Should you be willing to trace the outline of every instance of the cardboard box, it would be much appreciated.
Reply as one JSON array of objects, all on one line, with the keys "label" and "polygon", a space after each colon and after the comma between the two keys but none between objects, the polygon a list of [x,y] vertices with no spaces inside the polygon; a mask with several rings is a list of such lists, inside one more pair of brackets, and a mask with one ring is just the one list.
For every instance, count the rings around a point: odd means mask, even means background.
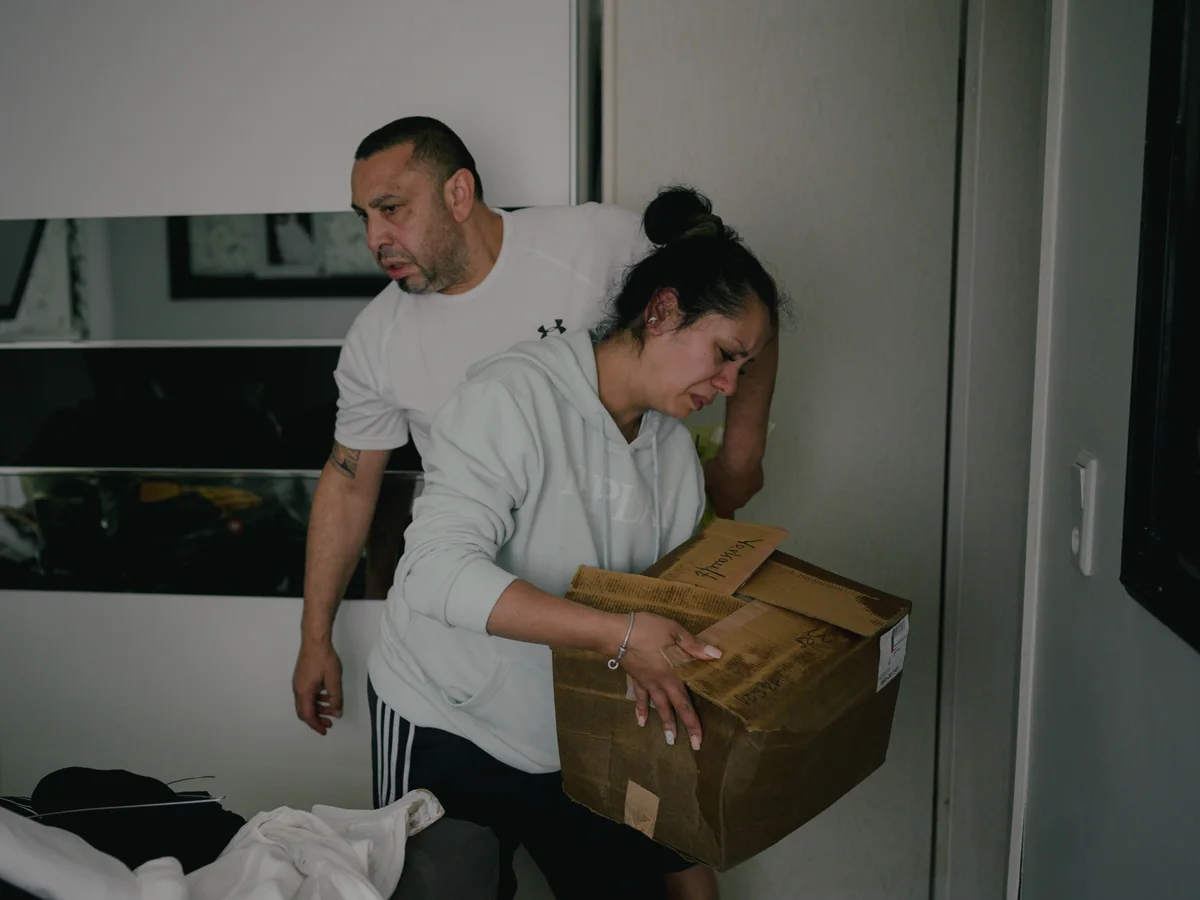
[{"label": "cardboard box", "polygon": [[723,870],[749,859],[809,821],[877,769],[885,760],[907,642],[909,602],[847,580],[775,550],[787,533],[777,528],[718,519],[642,575],[624,575],[581,566],[567,595],[570,599],[611,612],[648,611],[671,617],[724,652],[720,661],[694,662],[675,646],[667,652],[691,692],[705,733],[700,752],[692,752],[685,731],[673,747],[667,747],[656,713],[643,729],[637,726],[625,672],[608,670],[599,654],[579,651],[554,651],[555,698],[564,787],[569,796],[608,818],[630,825],[691,858]]}]

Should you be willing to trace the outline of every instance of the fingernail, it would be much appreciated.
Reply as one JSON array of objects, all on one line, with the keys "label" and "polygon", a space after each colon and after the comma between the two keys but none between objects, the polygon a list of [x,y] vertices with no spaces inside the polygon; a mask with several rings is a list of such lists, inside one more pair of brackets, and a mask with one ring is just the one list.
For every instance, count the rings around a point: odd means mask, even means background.
[{"label": "fingernail", "polygon": [[673,731],[665,731],[666,742],[669,746],[673,746],[675,742],[675,735]]},{"label": "fingernail", "polygon": [[644,727],[646,723],[646,716],[638,712],[636,716],[639,727]]},{"label": "fingernail", "polygon": [[697,735],[692,735],[690,740],[693,751],[699,751],[701,746],[701,740]]},{"label": "fingernail", "polygon": [[721,658],[722,652],[718,649],[710,645],[706,645],[704,649],[705,654],[709,657],[715,659]]}]

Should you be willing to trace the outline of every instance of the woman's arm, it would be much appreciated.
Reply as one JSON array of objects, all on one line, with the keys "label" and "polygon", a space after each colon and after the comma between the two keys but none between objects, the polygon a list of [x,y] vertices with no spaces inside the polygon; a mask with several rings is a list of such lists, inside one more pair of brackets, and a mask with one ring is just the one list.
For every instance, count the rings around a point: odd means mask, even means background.
[{"label": "woman's arm", "polygon": [[493,381],[467,382],[452,394],[434,420],[429,447],[424,459],[425,482],[421,497],[414,502],[412,523],[405,533],[405,552],[397,568],[395,583],[403,593],[404,601],[416,612],[449,626],[484,633],[494,603],[515,577],[495,564],[496,553],[514,536],[514,511],[523,503],[532,478],[537,478],[541,461],[538,443],[515,399],[503,384]]},{"label": "woman's arm", "polygon": [[[629,628],[629,616],[604,613],[550,594],[522,581],[495,564],[496,553],[514,535],[513,511],[521,506],[533,480],[541,476],[542,462],[537,438],[508,389],[496,381],[465,383],[449,399],[435,419],[425,466],[425,490],[414,506],[414,520],[406,534],[406,550],[395,577],[411,609],[450,626],[553,647],[595,650],[615,658]],[[638,613],[621,665],[638,686],[639,723],[646,720],[646,696],[656,704],[669,744],[676,735],[675,712],[690,732],[692,746],[698,748],[702,730],[683,683],[662,651],[675,643],[700,660],[716,657],[676,622],[647,613]]]},{"label": "woman's arm", "polygon": [[487,632],[496,636],[566,649],[592,650],[614,659],[628,632],[629,640],[621,665],[634,681],[637,688],[637,713],[639,724],[644,725],[647,717],[647,698],[653,701],[660,715],[668,745],[674,743],[676,731],[675,713],[689,733],[691,746],[698,751],[702,738],[702,729],[684,684],[672,668],[663,651],[674,643],[698,660],[718,659],[721,652],[699,641],[676,622],[650,613],[635,613],[632,632],[628,615],[607,613],[549,594],[522,580],[517,580],[508,585],[493,607],[487,622]]}]

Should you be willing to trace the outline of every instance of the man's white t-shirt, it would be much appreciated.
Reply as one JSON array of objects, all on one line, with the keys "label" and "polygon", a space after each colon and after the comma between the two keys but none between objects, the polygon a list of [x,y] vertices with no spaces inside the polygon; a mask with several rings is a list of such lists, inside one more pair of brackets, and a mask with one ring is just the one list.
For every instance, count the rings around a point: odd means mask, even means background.
[{"label": "man's white t-shirt", "polygon": [[359,314],[346,337],[335,373],[339,394],[334,440],[355,450],[393,450],[412,438],[419,453],[426,453],[432,419],[475,362],[524,341],[598,324],[627,267],[651,249],[641,230],[640,217],[619,207],[590,203],[572,207],[541,207],[497,212],[503,219],[502,246],[493,268],[481,283],[466,293],[409,295],[391,283]]}]

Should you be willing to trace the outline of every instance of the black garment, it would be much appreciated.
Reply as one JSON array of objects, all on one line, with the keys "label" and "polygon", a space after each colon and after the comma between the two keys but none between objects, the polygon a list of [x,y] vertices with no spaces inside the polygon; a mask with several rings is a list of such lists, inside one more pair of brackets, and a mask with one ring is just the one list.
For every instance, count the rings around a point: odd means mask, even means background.
[{"label": "black garment", "polygon": [[499,845],[492,830],[473,823],[444,817],[407,840],[402,874],[397,888],[389,900],[494,900],[499,880]]},{"label": "black garment", "polygon": [[0,900],[41,900],[41,898],[0,878]]},{"label": "black garment", "polygon": [[[175,857],[187,873],[215,861],[246,820],[225,808],[207,792],[177,792],[161,781],[124,770],[98,770],[72,766],[49,774],[40,781],[29,799],[26,812],[40,823],[74,833],[96,849],[116,858],[131,869],[156,858]],[[16,813],[13,797],[5,806]]]},{"label": "black garment", "polygon": [[528,774],[498,761],[466,739],[438,729],[413,726],[382,702],[368,681],[372,729],[372,760],[375,805],[382,806],[419,787],[433,792],[450,817],[492,828],[500,844],[498,900],[512,900],[518,887],[512,864],[517,846],[524,845],[559,900],[662,900],[665,896],[664,874],[688,869],[695,864],[627,826],[613,822],[572,801],[563,791],[561,773]]}]

